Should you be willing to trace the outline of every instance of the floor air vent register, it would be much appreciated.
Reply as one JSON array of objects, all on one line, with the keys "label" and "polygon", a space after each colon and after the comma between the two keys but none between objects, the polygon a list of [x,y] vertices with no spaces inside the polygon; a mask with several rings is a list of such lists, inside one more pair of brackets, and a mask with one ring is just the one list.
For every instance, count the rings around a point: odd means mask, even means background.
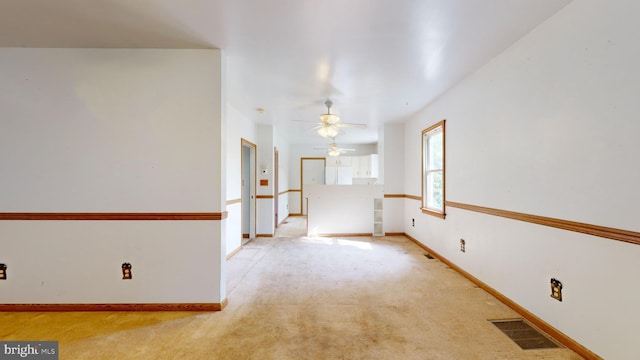
[{"label": "floor air vent register", "polygon": [[513,319],[511,320],[489,320],[493,324],[512,340],[523,349],[527,350],[530,349],[537,349],[558,348],[558,345],[536,329],[532,327],[522,319]]}]

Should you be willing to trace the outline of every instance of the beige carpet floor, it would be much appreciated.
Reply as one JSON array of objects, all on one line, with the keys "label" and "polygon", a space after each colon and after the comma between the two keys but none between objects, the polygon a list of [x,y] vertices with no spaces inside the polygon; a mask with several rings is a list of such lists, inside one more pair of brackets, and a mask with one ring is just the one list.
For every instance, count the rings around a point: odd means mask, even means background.
[{"label": "beige carpet floor", "polygon": [[488,359],[581,359],[567,348],[536,350],[522,350],[487,320],[519,317],[516,313],[439,261],[425,258],[423,250],[403,237],[308,238],[294,235],[304,218],[290,218],[293,222],[288,237],[264,238],[253,240],[228,262],[228,305],[222,312],[208,313],[162,312],[50,313],[0,313],[0,340],[59,340],[60,359]]},{"label": "beige carpet floor", "polygon": [[276,230],[276,237],[282,238],[283,237],[298,237],[305,236],[307,232],[306,216],[292,216],[284,220]]}]

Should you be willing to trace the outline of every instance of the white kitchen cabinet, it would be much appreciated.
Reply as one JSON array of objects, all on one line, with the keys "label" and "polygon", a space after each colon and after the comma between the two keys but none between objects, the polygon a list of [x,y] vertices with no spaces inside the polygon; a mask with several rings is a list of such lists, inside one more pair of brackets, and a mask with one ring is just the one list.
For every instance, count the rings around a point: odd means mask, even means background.
[{"label": "white kitchen cabinet", "polygon": [[326,157],[326,166],[329,167],[351,167],[352,165],[352,157],[348,156],[339,156],[333,157],[330,156]]},{"label": "white kitchen cabinet", "polygon": [[365,156],[355,156],[351,157],[351,162],[353,169],[353,178],[378,178],[378,154],[372,154]]},{"label": "white kitchen cabinet", "polygon": [[370,169],[370,170],[369,174],[371,178],[378,178],[379,172],[379,159],[378,154],[373,154],[369,155],[370,159],[369,163]]}]

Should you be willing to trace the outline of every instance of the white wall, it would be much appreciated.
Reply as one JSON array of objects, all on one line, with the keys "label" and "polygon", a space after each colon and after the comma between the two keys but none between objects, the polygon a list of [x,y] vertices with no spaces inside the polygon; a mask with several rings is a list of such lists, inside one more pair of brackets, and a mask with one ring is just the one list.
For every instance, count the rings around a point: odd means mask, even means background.
[{"label": "white wall", "polygon": [[[257,126],[246,116],[234,107],[228,104],[227,109],[226,145],[227,165],[226,171],[227,189],[226,196],[228,201],[239,200],[242,194],[241,181],[241,140],[244,139],[255,144],[257,143]],[[239,201],[225,206],[228,212],[226,238],[226,253],[229,254],[236,250],[241,246],[242,238],[242,205]]]},{"label": "white wall", "polygon": [[[404,160],[404,123],[388,123],[383,126],[384,132],[384,142],[383,153],[380,154],[384,156],[384,181],[384,190],[385,194],[404,194],[404,175],[405,171]],[[384,198],[383,224],[385,232],[404,232],[404,227],[407,222],[404,210],[404,198]]]},{"label": "white wall", "polygon": [[382,198],[383,192],[382,185],[323,185],[306,183],[303,194],[308,200],[308,233],[314,235],[349,234],[369,234],[374,233],[374,199]]},{"label": "white wall", "polygon": [[[275,233],[275,196],[278,196],[278,210],[279,222],[289,216],[289,196],[287,192],[289,184],[289,145],[287,139],[274,126],[261,124],[258,127],[258,183],[261,179],[268,181],[268,186],[262,186],[258,184],[257,195],[274,196],[271,198],[259,198],[257,208],[258,217],[257,222],[257,234],[272,235]],[[278,176],[278,189],[275,189],[275,160],[274,153],[276,147],[279,153]],[[260,170],[266,169],[266,174]]]},{"label": "white wall", "polygon": [[[193,221],[185,226],[185,221],[2,221],[0,225],[0,236],[3,240],[1,260],[8,265],[8,280],[1,283],[0,303],[13,304],[65,304],[69,303],[90,304],[117,303],[205,303],[220,302],[218,290],[209,284],[220,281],[212,276],[220,271],[212,255],[220,253],[219,240],[211,242],[212,234],[219,232],[219,222]],[[125,262],[132,263],[133,280],[122,280],[121,264]]]},{"label": "white wall", "polygon": [[378,154],[378,171],[377,184],[384,184],[385,178],[385,168],[384,164],[385,154],[387,150],[386,148],[385,129],[384,125],[378,127],[378,132],[377,152]]},{"label": "white wall", "polygon": [[[257,234],[268,235],[273,235],[275,231],[274,216],[274,198],[260,198],[260,196],[274,196],[274,172],[273,168],[274,164],[274,127],[270,125],[259,124],[257,127],[258,131],[257,168],[258,175],[257,194]],[[267,180],[268,184],[266,186],[260,185],[260,180]],[[267,171],[263,173],[262,169]]]},{"label": "white wall", "polygon": [[[636,231],[640,231],[638,205],[640,193],[634,189],[640,180],[637,156],[640,152],[638,112],[640,47],[638,41],[640,26],[636,18],[640,5],[627,1],[584,0],[573,2],[405,124],[405,193],[420,195],[420,131],[441,119],[447,119],[447,179],[446,198],[452,201]],[[636,341],[640,328],[640,313],[636,309],[640,299],[639,246],[448,207],[446,221],[418,212],[419,201],[406,200],[405,217],[416,217],[416,227],[406,226],[408,233],[594,352],[607,359],[630,359],[637,355]],[[563,282],[563,303],[550,298],[549,281],[554,276]],[[467,253],[458,251],[460,237],[466,240]]]},{"label": "white wall", "polygon": [[275,128],[274,140],[275,146],[278,150],[279,155],[278,168],[279,166],[278,173],[278,211],[279,223],[280,223],[289,216],[290,212],[289,207],[289,170],[290,166],[289,155],[289,145],[287,139],[280,132],[278,128]]},{"label": "white wall", "polygon": [[[20,49],[2,48],[0,52],[0,166],[0,212],[224,212],[225,193],[221,170],[223,163],[224,61],[220,50],[49,49]],[[8,265],[9,279],[1,284],[0,303],[86,303],[219,302],[225,298],[224,275],[224,221],[0,221],[0,238],[4,240],[1,261]],[[132,263],[134,279],[129,282],[121,281],[121,265],[124,261]]]}]

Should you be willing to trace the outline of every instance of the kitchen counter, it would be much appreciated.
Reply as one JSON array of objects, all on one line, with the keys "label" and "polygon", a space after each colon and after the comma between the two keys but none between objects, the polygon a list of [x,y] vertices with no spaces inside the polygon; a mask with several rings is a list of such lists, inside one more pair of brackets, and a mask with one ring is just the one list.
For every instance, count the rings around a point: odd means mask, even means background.
[{"label": "kitchen counter", "polygon": [[308,199],[307,219],[308,223],[308,235],[340,235],[344,236],[351,235],[372,235],[374,231],[374,199],[383,199],[384,195],[382,185],[305,185],[303,196]]}]

